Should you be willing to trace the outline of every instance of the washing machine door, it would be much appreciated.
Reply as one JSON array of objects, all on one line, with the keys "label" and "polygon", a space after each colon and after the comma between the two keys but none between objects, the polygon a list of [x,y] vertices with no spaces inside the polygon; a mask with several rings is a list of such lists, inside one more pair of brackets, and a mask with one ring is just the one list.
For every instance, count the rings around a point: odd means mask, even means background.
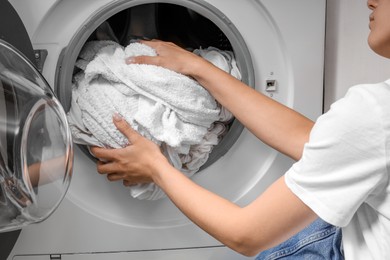
[{"label": "washing machine door", "polygon": [[[25,35],[16,34],[20,25],[20,19],[7,1],[1,1],[0,6],[0,60],[0,232],[16,230],[26,225],[44,220],[55,210],[64,196],[69,185],[71,176],[73,156],[72,142],[65,114],[62,107],[55,97],[50,87],[29,59],[16,48],[31,45],[27,34],[24,30]],[[23,44],[14,37],[28,41]],[[12,30],[13,35],[9,35]]]}]

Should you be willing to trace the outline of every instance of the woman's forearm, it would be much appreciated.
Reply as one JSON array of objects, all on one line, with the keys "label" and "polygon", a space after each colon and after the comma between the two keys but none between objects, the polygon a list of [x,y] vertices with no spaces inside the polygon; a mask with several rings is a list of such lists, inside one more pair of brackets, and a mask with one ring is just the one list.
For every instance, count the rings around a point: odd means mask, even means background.
[{"label": "woman's forearm", "polygon": [[251,88],[222,70],[216,67],[206,60],[171,43],[156,41],[141,41],[156,50],[158,56],[146,56],[130,57],[125,61],[129,64],[134,63],[155,65],[164,67],[194,78],[213,95],[215,99],[225,107],[248,129],[263,142],[294,159],[300,159],[304,145],[308,140],[309,134],[313,126],[313,122],[304,116]]},{"label": "woman's forearm", "polygon": [[252,256],[285,240],[313,221],[317,217],[308,207],[293,194],[285,184],[284,180],[282,177],[263,193],[263,195],[247,206],[241,207],[203,188],[192,181],[171,166],[167,165],[159,168],[153,179],[157,185],[161,187],[170,199],[190,220],[225,245],[238,252],[244,255]]},{"label": "woman's forearm", "polygon": [[203,86],[225,107],[247,128],[256,136],[265,143],[294,159],[300,159],[302,152],[304,143],[306,143],[314,123],[306,117],[251,88],[228,74],[205,61],[199,61],[198,65],[193,67],[191,76],[194,78]]},{"label": "woman's forearm", "polygon": [[218,196],[211,192],[203,188],[192,181],[175,169],[169,166],[164,168],[160,168],[159,174],[154,179],[155,183],[164,190],[167,195],[176,206],[193,222],[222,243],[236,251],[247,255],[245,241],[240,234],[245,232],[243,225],[237,225],[239,221],[243,221],[243,216],[239,213],[243,210],[238,206],[223,198]]}]

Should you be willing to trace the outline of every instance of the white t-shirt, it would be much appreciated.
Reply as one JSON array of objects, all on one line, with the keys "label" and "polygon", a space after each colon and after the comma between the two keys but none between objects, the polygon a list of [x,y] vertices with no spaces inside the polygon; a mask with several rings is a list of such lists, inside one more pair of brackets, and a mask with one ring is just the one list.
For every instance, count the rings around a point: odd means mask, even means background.
[{"label": "white t-shirt", "polygon": [[291,190],[320,217],[329,223],[342,227],[344,253],[347,260],[383,260],[390,259],[390,103],[390,80],[383,83],[368,85],[360,85],[351,88],[345,97],[332,105],[330,111],[320,117],[317,121],[310,135],[310,141],[305,145],[302,159],[294,164],[286,174],[286,183]]}]

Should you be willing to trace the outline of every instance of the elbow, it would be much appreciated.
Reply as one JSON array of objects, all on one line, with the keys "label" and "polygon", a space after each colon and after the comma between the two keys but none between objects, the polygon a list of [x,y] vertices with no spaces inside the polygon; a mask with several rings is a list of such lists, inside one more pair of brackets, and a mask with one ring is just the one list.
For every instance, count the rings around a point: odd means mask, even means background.
[{"label": "elbow", "polygon": [[260,253],[261,251],[260,249],[256,247],[252,247],[245,245],[246,246],[242,245],[238,246],[232,247],[230,248],[232,249],[238,253],[244,256],[249,257],[253,257]]},{"label": "elbow", "polygon": [[265,249],[262,244],[262,243],[258,241],[253,241],[255,240],[249,237],[237,236],[227,245],[227,246],[231,248],[233,250],[242,255],[247,257],[251,257],[255,256]]},{"label": "elbow", "polygon": [[246,257],[253,257],[259,254],[261,252],[257,250],[246,249],[241,251],[236,251],[240,254]]}]

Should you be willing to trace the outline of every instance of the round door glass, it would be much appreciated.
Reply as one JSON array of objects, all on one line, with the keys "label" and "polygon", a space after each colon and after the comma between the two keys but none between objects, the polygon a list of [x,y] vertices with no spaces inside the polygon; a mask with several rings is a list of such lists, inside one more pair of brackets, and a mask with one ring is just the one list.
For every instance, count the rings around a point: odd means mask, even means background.
[{"label": "round door glass", "polygon": [[65,114],[62,107],[55,97],[51,89],[41,75],[29,61],[9,44],[0,40],[0,231],[6,231],[20,228],[28,224],[41,221],[48,217],[57,207],[64,196],[69,185],[71,176],[73,157],[72,141]]}]

